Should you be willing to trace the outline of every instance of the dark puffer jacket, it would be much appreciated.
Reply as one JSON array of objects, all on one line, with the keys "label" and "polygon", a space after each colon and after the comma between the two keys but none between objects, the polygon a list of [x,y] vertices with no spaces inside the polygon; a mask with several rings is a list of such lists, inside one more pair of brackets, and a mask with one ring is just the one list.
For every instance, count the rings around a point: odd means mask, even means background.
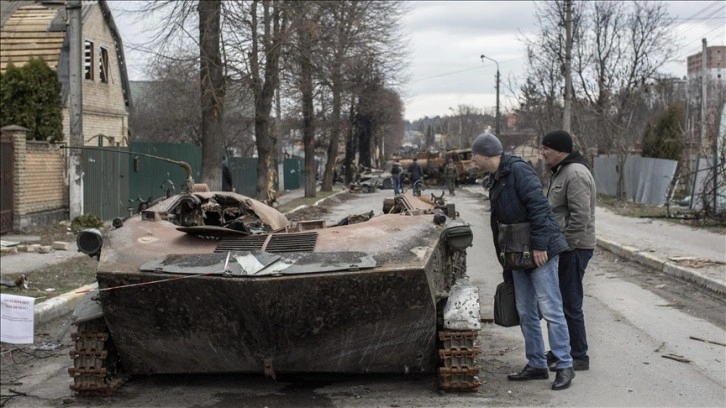
[{"label": "dark puffer jacket", "polygon": [[549,259],[567,250],[568,246],[564,236],[554,218],[547,199],[544,194],[541,184],[530,164],[519,157],[504,153],[501,157],[501,162],[497,171],[490,179],[491,225],[496,249],[499,254],[498,239],[498,224],[530,223],[530,236],[532,248],[536,250],[547,250]]}]

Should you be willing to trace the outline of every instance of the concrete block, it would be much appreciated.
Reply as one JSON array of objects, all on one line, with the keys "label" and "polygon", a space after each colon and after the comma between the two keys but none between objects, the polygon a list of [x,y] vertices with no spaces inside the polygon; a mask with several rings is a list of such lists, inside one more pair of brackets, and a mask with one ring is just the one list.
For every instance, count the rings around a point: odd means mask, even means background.
[{"label": "concrete block", "polygon": [[69,242],[58,241],[54,241],[52,247],[55,250],[60,250],[65,251],[69,250],[70,244]]},{"label": "concrete block", "polygon": [[634,258],[637,262],[649,267],[650,268],[659,271],[663,271],[664,263],[666,262],[658,258],[647,252],[642,251],[634,252]]},{"label": "concrete block", "polygon": [[49,245],[40,246],[40,247],[38,251],[40,253],[49,253],[53,251],[53,247]]},{"label": "concrete block", "polygon": [[39,252],[40,250],[41,245],[39,244],[32,244],[28,246],[28,248],[27,252]]},{"label": "concrete block", "polygon": [[16,247],[19,252],[28,252],[28,245],[26,244],[20,244],[16,246]]},{"label": "concrete block", "polygon": [[14,254],[18,253],[18,250],[16,246],[11,246],[13,247],[0,247],[0,253],[5,254]]}]

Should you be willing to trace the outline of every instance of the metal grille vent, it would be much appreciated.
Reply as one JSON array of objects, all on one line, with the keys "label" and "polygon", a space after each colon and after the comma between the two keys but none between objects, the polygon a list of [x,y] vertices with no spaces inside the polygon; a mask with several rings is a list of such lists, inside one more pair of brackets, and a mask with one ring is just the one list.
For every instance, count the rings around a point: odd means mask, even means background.
[{"label": "metal grille vent", "polygon": [[273,253],[296,252],[313,252],[317,241],[318,236],[318,232],[308,232],[304,233],[278,234],[271,236],[270,240],[265,249],[265,251]]},{"label": "metal grille vent", "polygon": [[233,237],[225,237],[218,245],[215,250],[215,252],[242,251],[248,251],[261,250],[266,242],[268,235],[249,235],[251,236]]},{"label": "metal grille vent", "polygon": [[271,235],[253,235],[242,237],[225,237],[219,244],[214,252],[243,251],[264,250],[271,253],[300,252],[313,252],[317,242],[318,232],[305,232],[303,233],[275,234]]}]

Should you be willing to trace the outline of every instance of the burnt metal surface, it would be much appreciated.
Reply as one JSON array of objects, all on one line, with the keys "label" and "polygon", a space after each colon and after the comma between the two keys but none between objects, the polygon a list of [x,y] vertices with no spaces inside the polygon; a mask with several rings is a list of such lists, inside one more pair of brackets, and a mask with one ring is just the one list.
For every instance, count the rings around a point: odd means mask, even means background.
[{"label": "burnt metal surface", "polygon": [[236,236],[223,239],[216,248],[215,252],[262,250],[274,253],[299,252],[312,252],[315,248],[318,236],[318,232],[305,232],[301,233],[282,233],[266,235],[257,235],[242,237]]},{"label": "burnt metal surface", "polygon": [[201,274],[212,275],[245,276],[288,275],[339,271],[355,271],[376,267],[376,261],[367,254],[359,252],[314,253],[308,252],[291,252],[279,255],[262,251],[251,251],[235,252],[189,255],[171,255],[163,257],[144,263],[139,269],[143,272],[159,272],[181,274]]},{"label": "burnt metal surface", "polygon": [[[372,269],[351,273],[336,273],[274,277],[263,279],[232,279],[216,276],[203,276],[100,292],[105,316],[126,370],[131,374],[180,373],[264,372],[265,360],[270,360],[276,373],[293,372],[330,372],[351,373],[384,372],[432,372],[436,367],[436,308],[425,272],[421,269],[381,270]],[[170,275],[157,273],[131,274],[98,273],[99,285],[104,288],[165,279]]]},{"label": "burnt metal surface", "polygon": [[102,308],[109,331],[128,374],[214,373],[237,372],[258,373],[273,377],[280,373],[311,372],[346,373],[433,373],[438,369],[437,309],[447,297],[451,285],[466,272],[465,244],[454,245],[454,238],[464,242],[465,234],[443,233],[464,225],[461,221],[446,219],[434,222],[435,208],[425,200],[408,195],[396,200],[401,212],[376,216],[369,214],[360,222],[329,227],[306,223],[310,230],[295,233],[284,216],[271,207],[236,194],[205,192],[171,197],[109,231],[104,242],[97,273]]}]

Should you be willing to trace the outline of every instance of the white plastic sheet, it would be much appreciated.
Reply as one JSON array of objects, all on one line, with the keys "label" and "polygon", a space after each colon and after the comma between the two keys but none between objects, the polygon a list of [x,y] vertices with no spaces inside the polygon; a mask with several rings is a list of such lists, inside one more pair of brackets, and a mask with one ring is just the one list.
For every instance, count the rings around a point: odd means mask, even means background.
[{"label": "white plastic sheet", "polygon": [[34,298],[7,294],[1,294],[0,318],[0,341],[7,343],[18,344],[30,344],[34,343]]}]

